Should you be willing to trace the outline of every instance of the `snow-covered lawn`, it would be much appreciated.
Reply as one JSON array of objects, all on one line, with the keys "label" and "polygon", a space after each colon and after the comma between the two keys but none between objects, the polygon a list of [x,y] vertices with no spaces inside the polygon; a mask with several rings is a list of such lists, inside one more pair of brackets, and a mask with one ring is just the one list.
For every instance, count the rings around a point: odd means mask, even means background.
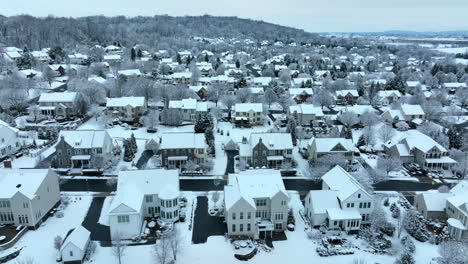
[{"label": "snow-covered lawn", "polygon": [[100,216],[98,223],[102,225],[109,226],[109,218],[108,214],[110,206],[114,197],[115,196],[107,196],[104,201]]},{"label": "snow-covered lawn", "polygon": [[436,48],[435,50],[446,53],[454,54],[461,53],[467,53],[468,51],[468,47],[457,47],[455,48]]},{"label": "snow-covered lawn", "polygon": [[86,215],[92,199],[92,196],[86,195],[81,196],[69,195],[70,199],[70,202],[68,206],[63,212],[63,218],[57,218],[56,215],[51,217],[40,227],[36,230],[30,230],[16,243],[14,247],[2,252],[2,255],[15,251],[18,249],[23,248],[16,260],[34,259],[34,263],[56,263],[56,251],[54,248],[54,238],[59,235],[64,238],[69,230],[80,225]]},{"label": "snow-covered lawn", "polygon": [[[323,263],[327,264],[344,263],[352,263],[353,260],[358,258],[364,260],[368,263],[392,264],[395,260],[395,256],[385,255],[377,255],[361,250],[365,245],[364,241],[360,239],[355,239],[354,236],[348,236],[347,238],[361,248],[356,250],[355,255],[347,255],[328,257],[319,257],[316,251],[317,244],[308,238],[305,229],[305,224],[299,214],[303,207],[297,192],[291,191],[289,194],[291,198],[290,205],[293,209],[296,221],[296,229],[292,232],[286,231],[287,241],[282,241],[274,242],[274,248],[271,252],[259,251],[248,263],[256,264],[265,263]],[[189,192],[184,192],[182,195],[188,198],[186,222],[176,224],[183,232],[183,249],[177,259],[177,263],[207,264],[224,263],[246,263],[235,259],[234,255],[236,252],[229,240],[222,236],[210,236],[205,244],[192,244],[191,241],[192,232],[187,229],[190,222],[192,210],[192,202],[199,193]],[[154,263],[155,260],[154,245],[138,246],[127,247],[123,259],[123,263],[133,263],[137,258],[139,264]],[[438,256],[437,250],[437,246],[427,243],[420,243],[415,241],[416,249],[415,258],[417,263],[425,264],[429,263],[431,259]],[[112,249],[99,247],[92,259],[92,263],[108,263],[116,258],[112,254]],[[396,242],[397,238],[393,238],[392,242]]]}]

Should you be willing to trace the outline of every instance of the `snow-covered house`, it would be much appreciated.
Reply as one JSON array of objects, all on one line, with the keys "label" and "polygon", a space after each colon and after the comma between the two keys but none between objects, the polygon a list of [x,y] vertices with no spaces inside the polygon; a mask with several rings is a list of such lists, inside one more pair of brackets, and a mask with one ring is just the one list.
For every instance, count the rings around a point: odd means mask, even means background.
[{"label": "snow-covered house", "polygon": [[288,91],[289,94],[292,99],[298,104],[304,103],[305,102],[310,98],[312,97],[314,93],[312,88],[290,88]]},{"label": "snow-covered house", "polygon": [[199,118],[204,117],[202,116],[207,116],[208,112],[208,107],[207,102],[202,102],[195,99],[188,98],[190,99],[174,100],[169,101],[169,108],[175,110],[179,111],[181,117],[183,121],[194,122]]},{"label": "snow-covered house", "polygon": [[297,105],[294,105],[289,107],[289,113],[295,117],[298,122],[301,126],[313,126],[313,121],[319,120],[323,120],[324,116],[321,107],[317,107],[313,105],[309,104],[301,104]]},{"label": "snow-covered house", "polygon": [[48,54],[47,51],[43,50],[39,51],[32,51],[31,54],[36,60],[43,62],[49,62],[51,59]]},{"label": "snow-covered house", "polygon": [[142,74],[140,70],[138,69],[129,69],[125,70],[119,70],[117,74],[128,78],[131,77],[140,77]]},{"label": "snow-covered house", "polygon": [[337,104],[346,105],[354,105],[359,97],[358,91],[356,90],[339,90],[337,91],[336,92],[336,100]]},{"label": "snow-covered house", "polygon": [[113,199],[108,211],[111,236],[114,239],[118,237],[121,239],[131,239],[140,236],[146,228],[145,219],[157,217],[166,222],[174,222],[179,219],[180,207],[179,198],[180,194],[179,185],[179,175],[177,170],[155,169],[152,170],[119,171],[116,194]]},{"label": "snow-covered house", "polygon": [[236,103],[232,108],[231,117],[236,124],[245,125],[261,125],[262,123],[263,105],[260,103]]},{"label": "snow-covered house", "polygon": [[118,98],[107,98],[106,109],[107,114],[122,121],[129,122],[135,121],[144,114],[147,110],[147,100],[143,97],[122,97]]},{"label": "snow-covered house", "polygon": [[449,82],[447,83],[443,83],[442,86],[447,89],[447,91],[451,93],[455,93],[458,89],[462,89],[467,88],[467,84],[464,82]]},{"label": "snow-covered house", "polygon": [[271,170],[249,170],[234,174],[229,174],[228,183],[224,188],[224,197],[225,217],[229,236],[248,236],[256,239],[261,238],[271,237],[273,232],[281,232],[285,230],[287,226],[289,196],[285,189],[281,175],[279,171]]},{"label": "snow-covered house", "polygon": [[466,191],[465,193],[453,196],[447,198],[446,210],[448,221],[447,219],[448,228],[448,232],[451,237],[458,240],[468,239],[468,194]]},{"label": "snow-covered house", "polygon": [[70,54],[69,53],[68,58],[70,62],[70,63],[75,64],[82,64],[80,65],[86,64],[87,60],[88,60],[88,56],[84,54],[78,53],[73,53],[75,54]]},{"label": "snow-covered house", "polygon": [[397,141],[391,141],[384,144],[384,148],[387,154],[391,156],[400,158],[403,163],[418,163],[424,170],[435,171],[447,170],[457,162],[449,157],[448,150],[428,136],[416,130],[408,130],[404,137]]},{"label": "snow-covered house", "polygon": [[431,219],[446,220],[446,215],[445,210],[446,206],[447,198],[454,195],[451,193],[439,193],[441,192],[431,190],[431,191],[422,192],[417,194],[414,199],[414,206],[418,212],[419,212],[427,219]]},{"label": "snow-covered house", "polygon": [[49,212],[54,208],[59,205],[60,201],[59,179],[56,173],[50,169],[0,169],[0,225],[12,224],[17,226],[22,225],[34,229],[38,228],[41,224],[48,216]]},{"label": "snow-covered house", "polygon": [[120,54],[108,54],[103,56],[103,61],[106,62],[110,64],[115,64],[121,62],[122,59]]},{"label": "snow-covered house", "polygon": [[401,104],[400,106],[400,110],[403,116],[407,122],[414,122],[416,118],[421,120],[425,118],[425,114],[421,106],[419,105]]},{"label": "snow-covered house", "polygon": [[385,106],[393,103],[399,100],[399,99],[402,95],[401,94],[398,90],[382,90],[377,93],[377,100],[380,104]]},{"label": "snow-covered house", "polygon": [[184,71],[186,72],[177,72],[173,73],[170,77],[174,83],[183,84],[189,84],[192,77],[192,72],[188,71]]},{"label": "snow-covered house", "polygon": [[5,122],[1,120],[0,121],[0,158],[4,158],[17,152],[21,146],[20,141],[18,137],[18,134],[19,130],[10,126],[10,125]]},{"label": "snow-covered house", "polygon": [[169,168],[179,168],[184,169],[188,161],[191,161],[197,165],[202,165],[206,163],[208,157],[207,146],[205,139],[205,134],[201,133],[195,133],[186,132],[182,133],[163,133],[161,136],[161,143],[160,145],[162,166]]},{"label": "snow-covered house", "polygon": [[43,115],[58,118],[68,118],[73,115],[73,105],[75,101],[76,96],[76,92],[57,92],[55,93],[42,93],[40,96],[38,101],[40,110]]},{"label": "snow-covered house", "polygon": [[374,206],[374,199],[355,178],[339,166],[336,166],[322,176],[322,190],[318,191],[310,191],[305,199],[305,204],[304,213],[309,219],[312,225],[316,227],[324,225],[331,229],[340,229],[349,232],[357,232],[361,224],[370,223],[370,215]]},{"label": "snow-covered house", "polygon": [[58,142],[55,147],[56,151],[55,153],[54,164],[56,168],[67,168],[88,169],[96,166],[99,164],[93,164],[94,160],[100,157],[104,160],[111,155],[114,147],[111,138],[106,130],[74,130],[66,131],[64,130],[60,132]]},{"label": "snow-covered house", "polygon": [[315,162],[322,156],[332,154],[342,154],[345,159],[352,160],[355,147],[354,146],[351,139],[341,138],[314,138],[316,137],[310,139],[308,143],[307,148],[308,157],[310,161]]},{"label": "snow-covered house", "polygon": [[292,162],[292,154],[293,146],[291,136],[289,133],[251,133],[248,142],[239,145],[239,159],[245,161],[247,165],[253,167],[280,168],[282,164]]},{"label": "snow-covered house", "polygon": [[81,225],[80,226],[71,231],[65,238],[60,249],[60,255],[62,260],[64,264],[79,264],[83,263],[89,245],[90,239],[90,231]]},{"label": "snow-covered house", "polygon": [[265,88],[268,87],[268,86],[273,79],[272,77],[255,77],[253,80],[253,86],[261,87]]}]

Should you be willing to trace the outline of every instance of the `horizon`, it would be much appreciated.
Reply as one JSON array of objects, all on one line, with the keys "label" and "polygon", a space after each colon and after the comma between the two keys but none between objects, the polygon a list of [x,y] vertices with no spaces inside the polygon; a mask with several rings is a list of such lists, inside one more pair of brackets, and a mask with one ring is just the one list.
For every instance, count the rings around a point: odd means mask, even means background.
[{"label": "horizon", "polygon": [[[394,0],[389,3],[382,0],[361,0],[359,4],[351,3],[344,0],[333,0],[329,3],[306,0],[291,0],[287,6],[279,0],[262,0],[253,2],[246,0],[239,0],[234,7],[218,1],[210,0],[201,0],[196,3],[181,1],[175,1],[168,3],[160,3],[152,9],[154,3],[150,0],[135,0],[131,2],[103,0],[97,3],[91,0],[83,0],[77,5],[71,7],[63,5],[63,1],[55,0],[19,0],[3,7],[2,15],[13,16],[26,14],[36,17],[46,17],[51,15],[58,17],[70,17],[103,16],[110,17],[122,15],[128,17],[166,15],[175,17],[208,15],[213,16],[225,16],[256,20],[301,29],[313,33],[366,33],[392,31],[434,32],[461,31],[467,31],[466,14],[468,10],[468,1],[460,0],[448,0],[441,3],[435,0],[414,0],[409,3],[403,0]],[[24,9],[24,5],[28,7],[27,13]]]}]

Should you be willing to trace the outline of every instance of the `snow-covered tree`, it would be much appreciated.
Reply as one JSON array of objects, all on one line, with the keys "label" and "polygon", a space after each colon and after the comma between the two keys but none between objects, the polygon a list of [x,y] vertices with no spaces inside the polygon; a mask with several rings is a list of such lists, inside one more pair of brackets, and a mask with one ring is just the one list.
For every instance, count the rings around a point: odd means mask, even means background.
[{"label": "snow-covered tree", "polygon": [[384,144],[392,139],[395,134],[395,130],[390,126],[386,125],[384,125],[380,127],[378,131],[378,135],[383,144]]},{"label": "snow-covered tree", "polygon": [[171,247],[170,242],[168,235],[162,235],[156,242],[154,246],[155,256],[156,263],[161,264],[166,264],[170,263],[171,255],[171,250],[170,252]]},{"label": "snow-covered tree", "polygon": [[348,128],[349,128],[358,123],[359,121],[359,119],[357,115],[353,112],[349,111],[346,111],[342,113],[338,118],[339,121]]},{"label": "snow-covered tree", "polygon": [[112,237],[112,253],[117,259],[119,264],[122,264],[122,258],[124,255],[126,251],[126,245],[123,241],[121,232],[118,231],[114,233]]},{"label": "snow-covered tree", "polygon": [[150,128],[154,128],[158,126],[159,124],[159,118],[160,114],[158,110],[150,110],[147,115],[142,118],[143,123],[146,127]]},{"label": "snow-covered tree", "polygon": [[415,210],[414,209],[410,209],[406,214],[403,223],[403,225],[405,229],[408,233],[409,234],[417,240],[423,242],[427,241],[429,239],[430,235],[430,234],[422,220],[422,216]]},{"label": "snow-covered tree", "polygon": [[264,94],[264,103],[268,104],[269,108],[273,102],[274,103],[278,101],[278,97],[275,92],[271,88],[267,88]]},{"label": "snow-covered tree", "polygon": [[411,253],[407,251],[403,251],[403,253],[398,257],[394,263],[395,264],[414,264],[416,263],[414,258],[412,254]]},{"label": "snow-covered tree", "polygon": [[438,264],[464,264],[468,258],[468,243],[461,241],[443,241],[439,246],[438,250],[440,257],[436,259]]},{"label": "snow-covered tree", "polygon": [[327,90],[323,89],[319,89],[319,91],[315,95],[313,98],[314,103],[319,105],[323,110],[323,107],[329,107],[335,104],[335,101],[333,97]]}]

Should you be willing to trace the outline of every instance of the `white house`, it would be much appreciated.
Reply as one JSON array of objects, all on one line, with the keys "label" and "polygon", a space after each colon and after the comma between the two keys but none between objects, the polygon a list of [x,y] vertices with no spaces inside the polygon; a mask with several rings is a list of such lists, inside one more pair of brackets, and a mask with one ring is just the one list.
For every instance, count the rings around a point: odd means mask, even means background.
[{"label": "white house", "polygon": [[362,223],[369,223],[374,201],[372,197],[356,179],[339,166],[335,166],[322,177],[322,190],[318,191],[310,191],[305,199],[305,204],[304,213],[309,218],[311,225],[316,227],[324,225],[331,229],[338,229],[350,232],[354,232],[358,231]]},{"label": "white house", "polygon": [[229,236],[248,236],[254,238],[265,238],[268,236],[272,237],[272,232],[280,232],[285,230],[287,226],[289,196],[285,189],[280,172],[273,170],[249,170],[234,174],[229,174],[228,183],[224,189],[224,195],[225,217]]},{"label": "white house", "polygon": [[60,203],[59,179],[56,173],[49,169],[0,169],[0,225],[3,224],[23,225],[33,229],[38,228],[43,221],[47,218],[49,212]]},{"label": "white house", "polygon": [[108,115],[126,122],[130,122],[135,120],[144,114],[147,109],[147,100],[143,97],[122,97],[118,98],[107,98],[106,109]]},{"label": "white house", "polygon": [[380,104],[385,106],[393,103],[397,101],[402,96],[400,92],[397,90],[382,90],[377,93],[377,99]]},{"label": "white house", "polygon": [[403,163],[418,163],[423,169],[431,171],[440,171],[447,170],[457,162],[449,157],[448,150],[428,136],[416,130],[409,130],[403,137],[397,141],[391,141],[384,144],[384,148],[387,154],[394,157],[400,158]]},{"label": "white house", "polygon": [[81,225],[70,232],[64,240],[60,249],[61,258],[64,264],[79,264],[83,263],[84,257],[86,256],[86,252],[88,248],[90,240],[90,231]]},{"label": "white house", "polygon": [[459,240],[464,239],[468,239],[468,194],[466,191],[465,193],[453,196],[447,198],[446,210],[448,221],[447,219],[448,228],[448,232],[451,237]]},{"label": "white house", "polygon": [[1,120],[0,121],[0,158],[4,158],[10,155],[14,154],[19,150],[21,146],[20,141],[18,137],[19,130],[10,126],[10,125],[5,122]]},{"label": "white house", "polygon": [[179,204],[179,175],[177,170],[154,169],[152,170],[119,171],[118,181],[116,194],[109,208],[109,220],[111,236],[114,240],[118,235],[121,239],[131,239],[140,236],[146,227],[144,223],[146,219],[157,217],[161,220],[167,222],[175,222],[179,220],[180,205]]}]

